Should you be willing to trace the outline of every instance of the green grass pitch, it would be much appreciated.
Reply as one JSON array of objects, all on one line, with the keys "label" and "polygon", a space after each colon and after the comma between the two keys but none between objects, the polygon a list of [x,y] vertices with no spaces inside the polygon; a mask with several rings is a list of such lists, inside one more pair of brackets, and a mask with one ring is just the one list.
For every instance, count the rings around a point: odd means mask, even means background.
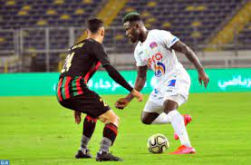
[{"label": "green grass pitch", "polygon": [[[193,118],[193,122],[187,127],[192,144],[197,149],[197,154],[193,155],[168,155],[168,152],[174,151],[179,145],[179,141],[173,140],[173,128],[169,125],[143,125],[140,121],[140,115],[145,103],[139,103],[134,100],[126,109],[122,111],[115,109],[113,105],[116,99],[122,97],[122,95],[117,95],[103,96],[104,100],[109,104],[119,116],[121,121],[118,136],[115,144],[111,150],[114,154],[123,158],[125,162],[117,163],[108,162],[102,164],[149,165],[156,165],[169,164],[173,165],[186,164],[220,164],[250,164],[251,160],[251,93],[207,93],[205,94],[191,94],[188,102],[180,108],[180,113],[189,113]],[[47,164],[56,165],[69,165],[98,164],[95,160],[95,158],[87,160],[77,160],[73,157],[79,147],[82,129],[82,125],[75,125],[72,111],[65,109],[58,104],[55,97],[0,97],[0,160],[6,159],[10,160],[10,165],[41,165]],[[170,148],[165,154],[153,154],[149,153],[146,147],[147,138],[155,133],[162,133],[167,136],[170,142]],[[99,147],[99,143],[102,137],[103,124],[98,121],[97,126],[90,144],[91,153],[95,156]],[[147,100],[147,96],[145,96],[145,101]]]}]

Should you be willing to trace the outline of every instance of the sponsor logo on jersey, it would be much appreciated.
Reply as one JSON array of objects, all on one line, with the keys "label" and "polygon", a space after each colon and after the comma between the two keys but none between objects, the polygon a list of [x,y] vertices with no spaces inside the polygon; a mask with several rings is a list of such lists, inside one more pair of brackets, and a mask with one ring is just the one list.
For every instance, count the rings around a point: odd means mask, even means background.
[{"label": "sponsor logo on jersey", "polygon": [[152,57],[147,59],[146,62],[149,66],[151,66],[153,61],[155,63],[157,62],[155,61],[161,60],[163,57],[161,53],[158,53],[152,56]]},{"label": "sponsor logo on jersey", "polygon": [[154,65],[155,69],[155,76],[158,77],[159,77],[165,74],[165,65],[163,63],[159,62],[158,62]]},{"label": "sponsor logo on jersey", "polygon": [[150,48],[153,49],[156,47],[157,47],[157,43],[156,42],[152,42],[151,44],[150,42]]},{"label": "sponsor logo on jersey", "polygon": [[175,87],[176,81],[176,79],[172,79],[174,80],[170,80],[168,83],[168,86]]}]

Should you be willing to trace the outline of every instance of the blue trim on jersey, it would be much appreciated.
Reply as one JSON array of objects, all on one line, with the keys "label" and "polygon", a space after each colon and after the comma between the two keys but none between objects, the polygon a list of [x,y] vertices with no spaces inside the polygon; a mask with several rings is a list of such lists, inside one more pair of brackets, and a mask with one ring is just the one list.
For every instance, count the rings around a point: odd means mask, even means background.
[{"label": "blue trim on jersey", "polygon": [[179,38],[175,36],[175,37],[171,42],[171,44],[173,44],[179,40]]}]

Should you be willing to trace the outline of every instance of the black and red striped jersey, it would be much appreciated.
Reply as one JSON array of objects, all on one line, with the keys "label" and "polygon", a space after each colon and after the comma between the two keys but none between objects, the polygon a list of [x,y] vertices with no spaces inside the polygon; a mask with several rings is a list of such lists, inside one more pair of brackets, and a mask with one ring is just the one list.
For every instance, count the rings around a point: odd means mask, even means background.
[{"label": "black and red striped jersey", "polygon": [[62,69],[57,87],[57,97],[59,101],[61,101],[78,95],[83,94],[83,91],[85,87],[86,89],[86,84],[90,78],[91,78],[98,68],[101,63],[103,65],[101,66],[110,65],[110,61],[106,53],[102,44],[98,42],[93,39],[86,39],[74,45],[69,49],[69,53],[65,60],[65,62]]}]

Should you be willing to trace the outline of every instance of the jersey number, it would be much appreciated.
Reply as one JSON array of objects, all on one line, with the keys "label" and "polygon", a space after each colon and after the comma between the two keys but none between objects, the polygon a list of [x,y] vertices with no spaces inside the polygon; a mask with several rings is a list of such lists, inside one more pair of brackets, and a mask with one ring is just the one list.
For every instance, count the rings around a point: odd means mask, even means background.
[{"label": "jersey number", "polygon": [[69,70],[71,66],[72,60],[75,53],[75,52],[72,53],[67,55],[63,68],[61,72],[62,73],[69,71]]}]

